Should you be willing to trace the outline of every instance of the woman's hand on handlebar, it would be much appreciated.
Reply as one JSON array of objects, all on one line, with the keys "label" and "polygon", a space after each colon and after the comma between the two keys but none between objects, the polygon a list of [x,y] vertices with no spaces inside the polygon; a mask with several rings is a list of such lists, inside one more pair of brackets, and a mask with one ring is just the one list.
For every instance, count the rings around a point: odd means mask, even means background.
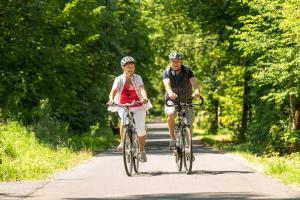
[{"label": "woman's hand on handlebar", "polygon": [[147,98],[146,99],[142,99],[142,102],[143,104],[147,104],[149,101]]},{"label": "woman's hand on handlebar", "polygon": [[109,100],[107,103],[108,106],[111,106],[115,103],[114,102],[113,100]]}]

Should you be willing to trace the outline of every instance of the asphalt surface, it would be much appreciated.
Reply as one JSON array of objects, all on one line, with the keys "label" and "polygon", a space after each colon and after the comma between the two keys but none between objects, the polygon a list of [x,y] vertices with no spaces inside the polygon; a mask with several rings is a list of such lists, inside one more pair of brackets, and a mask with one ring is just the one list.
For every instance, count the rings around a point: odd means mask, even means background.
[{"label": "asphalt surface", "polygon": [[168,149],[169,138],[165,124],[149,124],[147,149],[146,147],[148,162],[141,164],[139,174],[128,177],[125,172],[122,158],[120,153],[113,149],[101,153],[96,155],[91,159],[80,165],[66,172],[58,174],[49,180],[30,182],[0,183],[0,199],[15,199],[38,200],[49,199],[82,200],[125,199],[143,199],[147,200],[170,199],[195,200],[193,199],[212,200],[235,200],[270,199],[275,200],[279,199],[284,200],[300,199],[300,192],[294,188],[284,185],[279,181],[264,175],[260,172],[246,164],[237,156],[221,153],[204,144],[199,141],[194,141],[195,160],[192,174],[188,175],[183,172],[178,172],[176,166],[174,158]]}]

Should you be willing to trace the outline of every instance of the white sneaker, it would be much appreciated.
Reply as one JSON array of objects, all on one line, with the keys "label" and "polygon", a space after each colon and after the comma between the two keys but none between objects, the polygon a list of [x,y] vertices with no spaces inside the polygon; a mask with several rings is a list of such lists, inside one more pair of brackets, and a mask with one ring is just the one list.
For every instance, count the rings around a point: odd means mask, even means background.
[{"label": "white sneaker", "polygon": [[175,139],[171,139],[169,145],[169,149],[171,150],[175,150],[176,148],[176,140]]},{"label": "white sneaker", "polygon": [[123,145],[124,144],[120,143],[117,148],[117,151],[122,151],[123,147]]},{"label": "white sneaker", "polygon": [[139,154],[139,160],[142,162],[147,162],[147,157],[145,151],[141,151]]}]

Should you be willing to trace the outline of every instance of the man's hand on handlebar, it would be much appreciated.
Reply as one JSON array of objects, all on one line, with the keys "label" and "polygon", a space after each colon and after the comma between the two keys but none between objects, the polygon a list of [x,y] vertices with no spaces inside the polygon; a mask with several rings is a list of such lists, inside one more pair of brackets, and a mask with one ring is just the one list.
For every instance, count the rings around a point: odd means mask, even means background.
[{"label": "man's hand on handlebar", "polygon": [[192,96],[192,98],[200,98],[201,96],[199,92],[197,91],[195,91]]},{"label": "man's hand on handlebar", "polygon": [[170,94],[168,95],[171,100],[175,100],[177,98],[177,94],[173,92],[172,93],[168,93]]}]

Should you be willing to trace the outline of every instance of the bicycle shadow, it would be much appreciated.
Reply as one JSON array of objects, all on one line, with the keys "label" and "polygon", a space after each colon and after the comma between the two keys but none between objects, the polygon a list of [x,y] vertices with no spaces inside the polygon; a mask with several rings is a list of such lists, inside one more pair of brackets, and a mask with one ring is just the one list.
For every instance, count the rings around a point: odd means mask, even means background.
[{"label": "bicycle shadow", "polygon": [[[190,175],[215,175],[232,174],[248,174],[255,173],[254,171],[244,170],[226,170],[222,171],[204,170],[196,170],[189,174]],[[134,175],[134,177],[142,177],[147,176],[151,177],[153,176],[170,175],[186,175],[185,171],[184,170],[182,171],[157,171],[139,172],[139,173]]]}]

